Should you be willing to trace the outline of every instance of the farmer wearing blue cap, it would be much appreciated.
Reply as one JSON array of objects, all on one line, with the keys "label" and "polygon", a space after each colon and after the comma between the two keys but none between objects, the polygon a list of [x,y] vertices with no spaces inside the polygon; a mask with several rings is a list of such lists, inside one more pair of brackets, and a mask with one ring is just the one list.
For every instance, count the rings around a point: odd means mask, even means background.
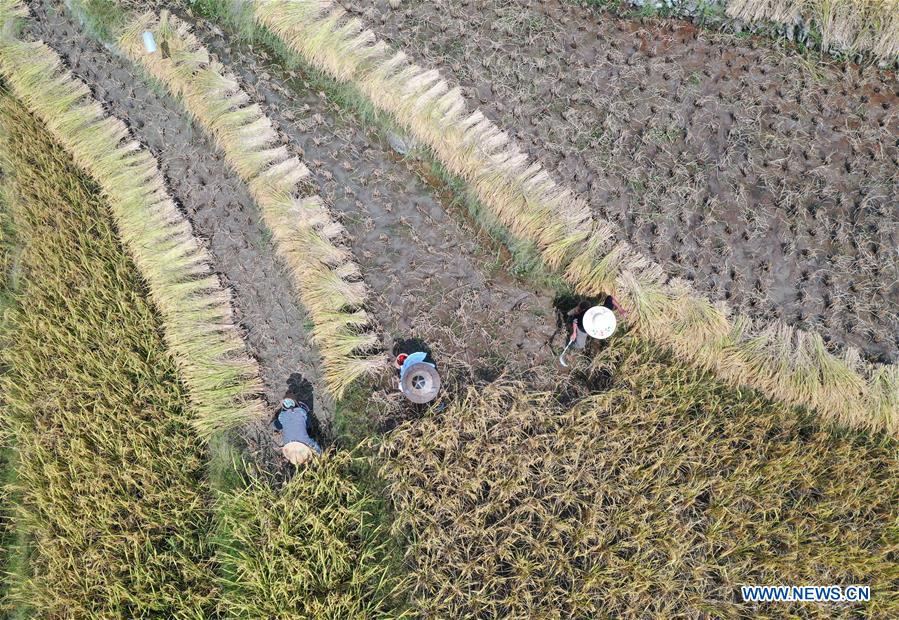
[{"label": "farmer wearing blue cap", "polygon": [[314,456],[322,454],[322,447],[309,435],[308,428],[309,408],[305,404],[297,402],[293,398],[287,397],[282,400],[280,408],[273,423],[275,429],[280,430],[282,435],[282,453],[287,460],[296,466],[303,464]]}]

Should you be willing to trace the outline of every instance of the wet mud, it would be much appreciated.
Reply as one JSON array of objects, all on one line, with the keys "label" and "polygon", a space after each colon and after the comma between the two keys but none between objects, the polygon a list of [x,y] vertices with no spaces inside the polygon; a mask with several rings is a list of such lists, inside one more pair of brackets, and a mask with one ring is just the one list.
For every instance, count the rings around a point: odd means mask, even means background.
[{"label": "wet mud", "polygon": [[524,284],[506,274],[504,254],[492,254],[478,242],[478,230],[449,213],[446,201],[451,197],[400,155],[390,141],[329,100],[326,94],[316,89],[301,69],[286,69],[263,48],[242,43],[203,20],[194,21],[196,33],[208,49],[237,76],[243,88],[259,103],[278,131],[284,134],[310,169],[322,197],[350,233],[349,244],[371,291],[371,309],[378,323],[385,331],[385,345],[389,352],[395,341],[414,337],[428,344],[439,361],[475,372],[486,370],[527,374],[551,362],[555,356],[549,342],[554,333],[559,344],[551,291]]},{"label": "wet mud", "polygon": [[896,74],[850,64],[823,63],[771,48],[762,40],[715,34],[676,19],[647,22],[619,18],[557,0],[445,0],[403,3],[394,11],[383,0],[363,0],[345,7],[364,16],[375,32],[425,66],[441,68],[448,79],[461,85],[468,97],[562,180],[588,199],[597,216],[613,220],[637,247],[660,262],[670,274],[687,277],[701,290],[751,316],[783,320],[798,327],[817,331],[834,343],[857,346],[869,360],[896,361],[899,344],[899,87]]}]

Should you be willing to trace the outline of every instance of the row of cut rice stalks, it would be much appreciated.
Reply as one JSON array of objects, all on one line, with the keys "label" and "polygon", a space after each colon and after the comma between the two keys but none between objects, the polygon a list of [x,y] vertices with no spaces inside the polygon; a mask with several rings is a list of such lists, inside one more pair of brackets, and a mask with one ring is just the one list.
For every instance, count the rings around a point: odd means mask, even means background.
[{"label": "row of cut rice stalks", "polygon": [[554,183],[551,177],[479,111],[471,112],[458,87],[451,89],[438,72],[413,64],[402,51],[393,52],[369,30],[329,0],[253,0],[253,19],[316,67],[340,81],[353,84],[380,109],[388,113],[435,153],[451,172],[465,179],[496,218],[516,236],[537,244],[549,266],[562,270],[571,285],[586,296],[613,292],[630,311],[628,322],[688,360],[701,365],[734,384],[753,387],[787,403],[814,408],[830,422],[899,434],[899,371],[895,365],[867,364],[854,349],[837,354],[829,350],[819,335],[801,332],[784,325],[750,321],[700,296],[687,282],[667,278],[659,266],[633,249],[608,222],[593,221],[588,204]]},{"label": "row of cut rice stalks", "polygon": [[862,51],[887,60],[899,61],[899,0],[728,0],[726,12],[729,17],[756,22],[768,20],[789,25],[803,21],[820,31],[822,47],[826,50],[833,49],[850,52]]},{"label": "row of cut rice stalks", "polygon": [[[252,103],[233,75],[225,73],[221,64],[213,60],[185,23],[164,11],[160,15],[146,14],[133,21],[121,34],[119,42],[124,53],[143,66],[179,98],[189,113],[212,134],[232,167],[247,184],[273,236],[277,253],[290,270],[295,287],[313,322],[312,337],[322,357],[325,381],[332,394],[339,398],[354,380],[383,366],[383,360],[371,353],[379,347],[378,336],[367,328],[371,323],[363,306],[368,295],[359,268],[341,242],[346,230],[333,219],[320,198],[314,194],[308,181],[310,174],[305,165],[290,152],[258,105]],[[153,34],[162,52],[147,53],[141,36],[147,31]]]},{"label": "row of cut rice stalks", "polygon": [[154,304],[162,316],[166,340],[190,393],[196,429],[204,438],[223,429],[235,428],[247,420],[264,416],[258,366],[247,353],[241,334],[234,321],[231,296],[211,267],[211,258],[168,193],[154,157],[130,137],[127,127],[118,119],[107,116],[100,103],[93,99],[87,86],[64,68],[58,55],[44,43],[23,41],[14,36],[16,18],[27,16],[27,9],[17,0],[0,0],[0,73],[10,89],[70,153],[75,161],[97,182],[111,206],[121,240],[146,281]]}]

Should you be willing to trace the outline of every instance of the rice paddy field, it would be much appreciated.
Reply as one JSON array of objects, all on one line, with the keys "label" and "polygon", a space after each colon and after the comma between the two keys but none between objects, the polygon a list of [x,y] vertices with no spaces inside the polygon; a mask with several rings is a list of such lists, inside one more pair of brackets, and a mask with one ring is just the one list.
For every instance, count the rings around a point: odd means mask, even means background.
[{"label": "rice paddy field", "polygon": [[[298,618],[302,619],[899,618],[899,100],[891,3],[780,6],[729,2],[725,13],[760,24],[800,19],[831,54],[671,18],[672,10],[624,11],[622,3],[503,1],[136,0],[0,0],[0,618]],[[310,405],[310,433],[325,450],[299,469],[286,462],[270,420],[287,393]],[[559,360],[570,334],[564,316],[579,300],[600,301],[608,293],[619,302],[615,335]],[[415,406],[397,390],[396,353],[430,351],[444,383],[435,402]],[[869,601],[747,601],[742,586],[869,586]]]}]

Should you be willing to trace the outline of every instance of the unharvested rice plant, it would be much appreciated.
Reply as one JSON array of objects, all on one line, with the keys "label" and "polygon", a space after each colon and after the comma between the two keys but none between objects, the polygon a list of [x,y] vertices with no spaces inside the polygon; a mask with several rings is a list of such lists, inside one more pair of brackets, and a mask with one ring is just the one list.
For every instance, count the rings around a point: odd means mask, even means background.
[{"label": "unharvested rice plant", "polygon": [[277,490],[264,480],[256,478],[238,493],[223,495],[217,511],[225,536],[219,549],[222,591],[219,606],[225,617],[250,618],[317,618],[338,620],[348,618],[400,619],[410,616],[402,601],[407,584],[400,574],[394,546],[386,537],[386,524],[378,521],[379,507],[375,498],[361,490],[354,480],[359,465],[348,454],[341,454],[311,466]]},{"label": "unharvested rice plant", "polygon": [[[734,594],[740,584],[867,583],[882,594],[864,612],[871,618],[894,617],[899,611],[896,552],[899,536],[896,519],[899,484],[895,445],[855,436],[835,436],[778,404],[718,385],[707,374],[674,361],[655,346],[625,338],[596,358],[593,372],[612,372],[616,379],[609,389],[563,406],[553,394],[529,393],[520,384],[501,382],[485,391],[468,390],[446,412],[402,425],[382,447],[390,493],[397,510],[396,528],[407,541],[407,555],[416,581],[412,599],[424,617],[457,618],[735,617],[770,614],[802,617],[809,607],[746,608]],[[856,609],[820,609],[821,617],[852,616]]]},{"label": "unharvested rice plant", "polygon": [[21,107],[5,94],[2,99],[3,159],[7,204],[22,251],[21,275],[12,307],[5,309],[2,356],[3,433],[17,456],[10,491],[19,496],[14,525],[28,536],[27,572],[11,584],[10,600],[27,607],[35,617],[100,617],[152,609],[177,618],[201,615],[210,605],[212,586],[207,532],[211,526],[210,489],[201,492],[206,460],[199,439],[192,429],[187,394],[159,331],[160,320],[149,304],[136,269],[122,252],[105,203],[97,189]]},{"label": "unharvested rice plant", "polygon": [[747,20],[792,22],[834,57],[760,36],[739,37],[662,16],[685,10],[677,1],[634,12],[598,2],[511,0],[341,3],[330,0],[0,0],[0,616],[14,618],[505,618],[889,618],[899,616],[899,88],[888,61],[896,55],[896,2],[712,3],[705,9]]}]

